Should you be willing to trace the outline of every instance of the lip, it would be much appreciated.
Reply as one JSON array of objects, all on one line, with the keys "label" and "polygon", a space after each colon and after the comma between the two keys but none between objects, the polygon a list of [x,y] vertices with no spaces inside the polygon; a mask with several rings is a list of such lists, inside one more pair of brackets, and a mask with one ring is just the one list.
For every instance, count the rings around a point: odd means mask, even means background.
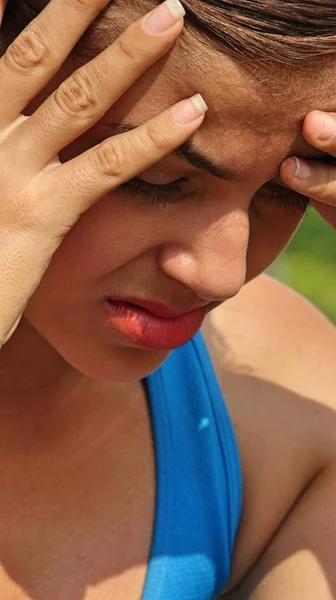
[{"label": "lip", "polygon": [[170,351],[185,344],[192,339],[199,329],[207,311],[207,306],[188,311],[179,311],[158,303],[135,298],[121,299],[107,298],[104,304],[104,308],[108,324],[120,334],[145,349],[153,351]]},{"label": "lip", "polygon": [[158,317],[167,319],[179,317],[194,311],[192,310],[179,310],[160,303],[148,300],[133,297],[131,298],[125,298],[121,299],[117,298],[111,300],[116,301],[124,302],[143,308]]}]

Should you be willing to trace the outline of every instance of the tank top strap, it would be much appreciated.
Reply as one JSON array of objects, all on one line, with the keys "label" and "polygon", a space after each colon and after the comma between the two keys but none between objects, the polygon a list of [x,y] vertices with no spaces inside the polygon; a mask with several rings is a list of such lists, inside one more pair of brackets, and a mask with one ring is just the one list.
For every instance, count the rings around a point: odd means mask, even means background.
[{"label": "tank top strap", "polygon": [[152,424],[156,461],[156,480],[157,490],[155,523],[149,565],[142,600],[208,600],[218,597],[227,584],[230,573],[232,552],[241,514],[242,502],[242,476],[238,449],[233,427],[216,378],[203,338],[199,333],[186,345],[174,351],[160,368],[146,379]]}]

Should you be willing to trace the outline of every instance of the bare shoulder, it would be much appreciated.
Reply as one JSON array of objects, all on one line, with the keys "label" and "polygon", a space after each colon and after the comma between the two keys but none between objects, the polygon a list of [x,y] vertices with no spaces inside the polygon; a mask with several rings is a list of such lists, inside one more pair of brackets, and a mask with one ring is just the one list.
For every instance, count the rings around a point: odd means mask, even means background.
[{"label": "bare shoulder", "polygon": [[298,294],[267,276],[261,276],[245,286],[238,296],[222,305],[207,317],[203,332],[225,400],[235,426],[242,462],[244,486],[244,511],[235,551],[232,584],[238,581],[256,561],[305,488],[336,455],[336,379],[335,375],[336,329],[320,312]]},{"label": "bare shoulder", "polygon": [[319,396],[324,388],[328,396],[330,380],[334,380],[335,362],[336,329],[329,320],[304,298],[283,284],[268,276],[263,275],[246,285],[236,297],[230,300],[211,313],[205,326],[205,335],[208,339],[209,332],[216,342],[212,347],[212,351],[218,349],[221,360],[226,369],[240,372],[245,371],[257,373],[269,381],[283,383],[285,377],[287,384],[306,392],[310,395],[317,386]]}]

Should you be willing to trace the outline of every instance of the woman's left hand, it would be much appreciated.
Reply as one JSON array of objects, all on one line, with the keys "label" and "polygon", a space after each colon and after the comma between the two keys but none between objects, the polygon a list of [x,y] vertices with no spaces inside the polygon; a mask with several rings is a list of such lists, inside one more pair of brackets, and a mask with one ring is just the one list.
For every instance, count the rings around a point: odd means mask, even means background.
[{"label": "woman's left hand", "polygon": [[[280,174],[284,183],[296,191],[311,198],[313,206],[325,220],[336,230],[336,164],[314,160],[310,160],[294,157],[292,157],[284,161],[281,167]],[[313,111],[307,115],[304,122],[303,129],[303,135],[309,144],[313,146],[319,150],[328,154],[336,159],[336,113],[326,113],[318,111]]]}]

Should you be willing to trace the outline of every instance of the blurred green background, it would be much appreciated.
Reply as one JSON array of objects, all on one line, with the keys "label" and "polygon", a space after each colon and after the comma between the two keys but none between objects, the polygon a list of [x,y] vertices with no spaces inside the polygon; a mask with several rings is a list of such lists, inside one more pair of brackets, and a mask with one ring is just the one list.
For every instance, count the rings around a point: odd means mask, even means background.
[{"label": "blurred green background", "polygon": [[286,250],[268,270],[270,274],[287,284],[305,296],[319,308],[331,320],[336,324],[336,232],[323,221],[313,209],[308,209],[302,224]]}]

